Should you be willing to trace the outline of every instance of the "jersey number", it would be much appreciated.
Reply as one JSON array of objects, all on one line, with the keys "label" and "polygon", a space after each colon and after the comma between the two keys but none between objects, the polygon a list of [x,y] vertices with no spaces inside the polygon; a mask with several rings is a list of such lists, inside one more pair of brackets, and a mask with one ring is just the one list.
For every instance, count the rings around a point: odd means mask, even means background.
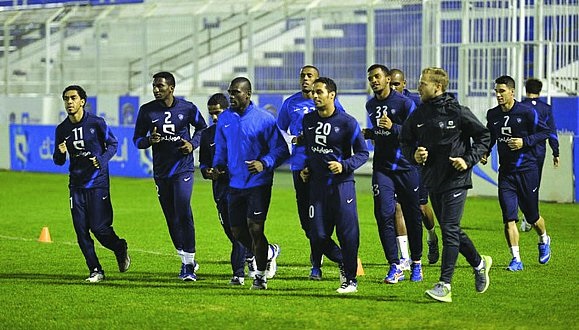
[{"label": "jersey number", "polygon": [[324,146],[328,145],[327,144],[327,137],[329,134],[331,130],[331,125],[330,123],[326,123],[318,122],[315,131],[316,135],[315,136],[315,142]]},{"label": "jersey number", "polygon": [[72,130],[74,135],[73,147],[77,150],[84,150],[85,148],[84,138],[83,133],[83,127],[77,127],[79,128],[75,128]]},{"label": "jersey number", "polygon": [[171,116],[171,112],[167,111],[166,113],[165,111],[165,118],[163,126],[163,132],[167,134],[174,135],[175,133],[175,124],[173,124],[170,120]]},{"label": "jersey number", "polygon": [[501,126],[501,133],[502,135],[511,136],[512,134],[512,130],[510,126],[508,126],[508,122],[510,118],[509,116],[504,116],[505,120],[503,126],[502,128]]}]

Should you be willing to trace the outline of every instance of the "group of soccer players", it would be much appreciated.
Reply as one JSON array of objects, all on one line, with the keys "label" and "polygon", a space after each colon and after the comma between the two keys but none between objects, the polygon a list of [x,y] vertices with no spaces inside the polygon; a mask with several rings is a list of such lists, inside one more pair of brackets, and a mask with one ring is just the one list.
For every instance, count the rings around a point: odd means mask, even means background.
[{"label": "group of soccer players", "polygon": [[[515,82],[510,76],[498,77],[495,84],[498,106],[488,111],[486,127],[448,91],[448,74],[441,68],[427,68],[422,71],[418,88],[419,96],[408,92],[402,71],[377,64],[368,67],[368,81],[374,94],[365,105],[372,127],[362,129],[337,99],[338,88],[332,79],[321,76],[316,66],[306,65],[300,71],[300,91],[285,100],[277,117],[253,104],[251,81],[243,77],[234,78],[228,88],[229,99],[221,93],[211,96],[207,104],[213,124],[208,127],[200,111],[193,103],[174,97],[175,79],[168,71],[153,75],[153,100],[141,106],[136,122],[133,141],[140,150],[152,147],[154,176],[158,196],[174,246],[181,260],[180,279],[195,282],[199,265],[195,259],[195,230],[191,204],[194,165],[193,150],[200,146],[199,164],[203,177],[213,181],[213,194],[221,224],[231,244],[232,285],[244,285],[246,275],[253,279],[252,289],[267,289],[268,280],[275,276],[280,246],[269,243],[264,230],[271,198],[274,169],[289,159],[295,190],[300,224],[310,244],[311,280],[321,280],[323,256],[337,264],[341,275],[337,293],[354,293],[359,289],[356,277],[359,237],[354,171],[369,159],[366,139],[374,144],[372,183],[375,217],[388,268],[384,283],[394,284],[405,279],[404,270],[410,269],[410,281],[422,281],[423,221],[427,229],[429,263],[437,263],[439,256],[438,239],[434,230],[434,213],[440,225],[443,245],[440,280],[425,295],[438,301],[451,302],[451,281],[458,254],[462,253],[474,269],[476,290],[481,293],[487,291],[492,258],[478,253],[473,243],[460,226],[473,166],[486,163],[493,145],[497,144],[499,159],[499,198],[507,240],[513,256],[508,271],[523,270],[518,243],[518,208],[539,235],[539,263],[544,264],[550,260],[550,240],[538,208],[538,191],[545,150],[545,140],[549,139],[556,166],[559,160],[556,132],[550,106],[539,100],[540,82],[531,78],[527,84],[529,99],[522,103],[514,100]],[[62,94],[68,116],[56,129],[55,163],[63,166],[69,153],[71,213],[80,248],[85,257],[90,274],[86,281],[98,282],[104,279],[104,272],[96,256],[89,229],[102,244],[115,252],[120,272],[126,271],[130,265],[126,241],[118,237],[112,229],[112,210],[109,197],[108,161],[116,152],[117,141],[103,119],[83,111],[87,93],[79,86],[68,86]],[[335,229],[338,242],[331,239]],[[427,206],[429,196],[432,209]]]}]

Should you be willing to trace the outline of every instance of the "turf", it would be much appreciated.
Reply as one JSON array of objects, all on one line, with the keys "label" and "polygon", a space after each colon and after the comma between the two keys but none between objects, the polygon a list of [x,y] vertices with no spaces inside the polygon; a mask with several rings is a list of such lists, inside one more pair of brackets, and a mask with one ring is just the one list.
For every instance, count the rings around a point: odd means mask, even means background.
[{"label": "turf", "polygon": [[[266,291],[250,291],[248,283],[242,287],[227,286],[231,273],[229,262],[230,245],[217,219],[209,183],[196,176],[192,203],[195,217],[197,244],[197,259],[201,265],[198,281],[185,283],[177,279],[180,263],[172,247],[151,179],[111,178],[111,195],[115,214],[114,227],[118,234],[127,239],[132,262],[130,270],[122,274],[118,272],[113,253],[99,246],[97,251],[106,273],[106,281],[96,284],[83,283],[88,271],[76,242],[69,211],[67,177],[63,175],[8,172],[0,172],[0,327],[4,329],[176,329],[180,328],[223,329],[383,329],[387,328],[480,329],[576,329],[579,322],[577,259],[578,244],[576,238],[579,205],[541,203],[541,211],[552,239],[553,258],[546,266],[537,263],[537,236],[533,233],[521,233],[521,254],[526,267],[523,272],[511,273],[504,270],[511,258],[503,234],[498,201],[492,198],[469,198],[462,224],[481,253],[491,255],[494,259],[490,287],[484,295],[476,293],[471,269],[463,258],[459,258],[452,288],[454,303],[446,304],[431,301],[423,295],[438,279],[440,263],[425,267],[423,283],[405,281],[392,286],[380,283],[387,269],[377,233],[368,177],[359,177],[357,181],[361,236],[360,257],[366,274],[359,277],[359,293],[341,296],[334,291],[339,286],[337,267],[328,260],[323,266],[324,278],[319,282],[309,281],[309,254],[307,241],[299,225],[290,175],[281,171],[277,175],[265,232],[271,242],[279,243],[282,249],[278,262],[278,272]],[[37,239],[43,226],[48,226],[54,243],[39,243]]]}]

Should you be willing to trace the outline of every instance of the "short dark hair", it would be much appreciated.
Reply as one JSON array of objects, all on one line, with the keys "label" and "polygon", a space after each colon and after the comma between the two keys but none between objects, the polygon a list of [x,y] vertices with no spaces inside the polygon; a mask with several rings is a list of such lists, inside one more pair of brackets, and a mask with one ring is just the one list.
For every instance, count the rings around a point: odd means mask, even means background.
[{"label": "short dark hair", "polygon": [[249,79],[245,77],[236,77],[231,81],[231,85],[240,84],[246,84],[249,92],[252,92],[252,88],[251,83]]},{"label": "short dark hair", "polygon": [[309,68],[314,69],[317,73],[319,77],[319,75],[320,73],[318,68],[312,65],[304,65],[300,70],[300,72],[307,68]]},{"label": "short dark hair", "polygon": [[527,93],[538,94],[540,94],[543,85],[541,81],[539,79],[535,78],[530,78],[526,80],[525,84],[525,88]]},{"label": "short dark hair", "polygon": [[176,86],[175,84],[175,80],[174,76],[170,72],[162,71],[163,72],[159,72],[153,75],[153,79],[162,78],[164,78],[168,84],[168,85],[172,86]]},{"label": "short dark hair", "polygon": [[405,80],[405,76],[403,71],[399,69],[396,68],[390,69],[389,73],[390,72],[391,77],[392,76],[395,74],[400,74],[403,80],[404,78]]},{"label": "short dark hair", "polygon": [[507,75],[504,75],[499,77],[495,80],[496,85],[497,84],[504,84],[508,86],[510,88],[515,89],[515,82],[513,78]]},{"label": "short dark hair", "polygon": [[207,103],[207,106],[218,105],[223,109],[227,109],[229,107],[229,103],[226,96],[222,93],[217,93],[212,95],[209,99]]},{"label": "short dark hair", "polygon": [[337,87],[335,83],[331,78],[325,77],[319,77],[314,81],[314,85],[316,83],[322,83],[326,85],[326,88],[328,92],[335,92],[337,95]]},{"label": "short dark hair", "polygon": [[85,100],[86,102],[87,96],[86,92],[81,86],[75,85],[70,85],[65,88],[62,93],[62,98],[64,99],[65,94],[67,91],[76,90],[81,99]]},{"label": "short dark hair", "polygon": [[367,71],[368,73],[373,70],[377,69],[381,69],[384,73],[387,76],[391,75],[389,70],[385,65],[379,64],[374,64],[370,66]]}]

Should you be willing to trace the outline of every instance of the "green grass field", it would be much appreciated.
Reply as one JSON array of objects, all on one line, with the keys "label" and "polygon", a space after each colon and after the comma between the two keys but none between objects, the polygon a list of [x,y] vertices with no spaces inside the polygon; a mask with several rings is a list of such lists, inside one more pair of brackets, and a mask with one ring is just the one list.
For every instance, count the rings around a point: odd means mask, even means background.
[{"label": "green grass field", "polygon": [[[282,252],[278,260],[278,272],[266,291],[251,291],[247,282],[242,288],[227,286],[231,273],[229,263],[230,245],[217,220],[209,183],[196,176],[193,199],[197,241],[197,259],[201,265],[198,281],[185,283],[177,279],[180,263],[173,249],[157,199],[152,179],[112,178],[111,194],[115,213],[114,228],[120,236],[127,239],[132,262],[130,270],[122,274],[118,272],[113,253],[103,248],[97,250],[107,276],[107,280],[96,285],[84,283],[88,272],[75,238],[69,211],[67,177],[63,175],[0,172],[0,329],[132,329],[380,329],[397,328],[470,329],[577,329],[579,325],[579,278],[576,272],[578,264],[577,221],[579,205],[541,203],[541,211],[552,239],[553,258],[548,265],[539,265],[537,259],[537,238],[535,232],[521,233],[521,253],[526,268],[523,272],[511,273],[504,270],[511,258],[504,238],[499,206],[496,199],[472,198],[468,200],[462,224],[480,251],[493,257],[490,288],[483,295],[475,292],[472,270],[463,258],[459,258],[453,284],[453,304],[434,302],[424,297],[424,292],[438,280],[440,263],[425,267],[423,283],[405,281],[392,286],[380,283],[387,270],[373,216],[369,177],[357,178],[361,238],[360,255],[366,275],[359,277],[359,293],[343,296],[334,291],[339,286],[337,266],[328,261],[324,265],[324,279],[320,282],[309,281],[309,248],[298,221],[290,175],[283,172],[277,174],[266,230],[269,241],[281,244]],[[54,243],[39,243],[37,239],[43,226],[48,226]]]}]

